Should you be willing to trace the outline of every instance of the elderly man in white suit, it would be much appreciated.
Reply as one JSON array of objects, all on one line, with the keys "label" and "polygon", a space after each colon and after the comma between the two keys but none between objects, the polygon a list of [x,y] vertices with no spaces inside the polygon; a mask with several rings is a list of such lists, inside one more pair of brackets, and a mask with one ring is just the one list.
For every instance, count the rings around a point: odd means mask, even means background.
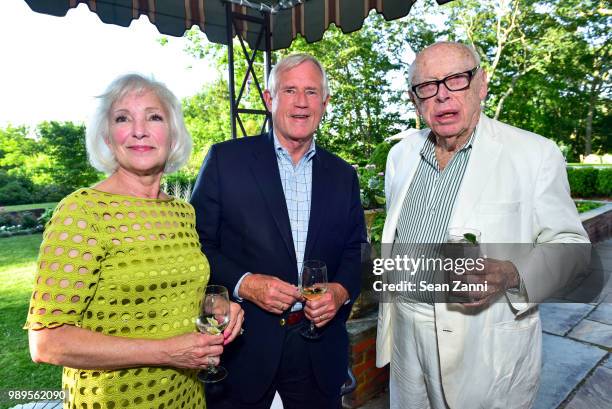
[{"label": "elderly man in white suit", "polygon": [[[477,54],[473,49],[459,43],[442,42],[432,45],[418,54],[411,68],[411,99],[429,128],[398,143],[389,153],[385,183],[388,211],[383,233],[383,243],[398,243],[404,238],[425,237],[430,241],[443,242],[448,227],[470,227],[481,231],[481,243],[532,243],[536,250],[541,243],[589,243],[570,196],[564,160],[559,150],[552,141],[486,117],[479,108],[487,93],[487,82]],[[521,262],[487,260],[483,277],[489,283],[487,292],[476,294],[471,304],[460,306],[444,303],[381,303],[378,322],[377,365],[381,367],[391,362],[390,395],[392,408],[445,408],[460,409],[483,408],[530,408],[533,404],[538,387],[541,362],[541,328],[537,305],[569,280],[584,259],[572,259],[563,263],[547,263],[532,257]],[[446,183],[446,192],[435,191],[437,183]]]}]

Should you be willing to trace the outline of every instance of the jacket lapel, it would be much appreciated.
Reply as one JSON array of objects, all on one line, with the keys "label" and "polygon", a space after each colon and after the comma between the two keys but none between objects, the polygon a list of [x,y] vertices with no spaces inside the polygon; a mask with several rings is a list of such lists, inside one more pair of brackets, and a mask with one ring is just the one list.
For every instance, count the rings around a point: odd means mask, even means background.
[{"label": "jacket lapel", "polygon": [[[262,138],[262,143],[257,144],[254,150],[251,168],[258,186],[261,191],[271,215],[274,220],[283,241],[292,259],[296,260],[295,252],[286,202],[280,178],[277,160],[271,132],[264,138]],[[252,217],[258,217],[256,214]]]},{"label": "jacket lapel", "polygon": [[331,193],[330,186],[330,178],[325,176],[327,167],[328,167],[324,157],[319,152],[312,157],[312,167],[311,202],[307,239],[304,256],[305,261],[310,255],[320,229],[322,220],[325,213],[326,200]]},{"label": "jacket lapel", "polygon": [[458,195],[455,201],[455,206],[450,220],[449,227],[470,227],[465,225],[481,199],[483,189],[491,175],[495,175],[494,170],[498,162],[498,158],[502,149],[502,145],[498,142],[491,126],[490,120],[482,113],[478,127],[471,154]]},{"label": "jacket lapel", "polygon": [[[420,158],[420,152],[426,140],[429,130],[427,130],[416,135],[410,137],[414,140],[407,141],[406,147],[400,153],[400,157],[396,165],[397,169],[394,175],[385,175],[393,178],[390,187],[390,192],[387,196],[387,205],[388,203],[387,218],[383,229],[382,242],[389,244],[394,242],[396,229],[400,213],[403,206],[405,196],[415,174]],[[390,250],[390,246],[383,247]]]}]

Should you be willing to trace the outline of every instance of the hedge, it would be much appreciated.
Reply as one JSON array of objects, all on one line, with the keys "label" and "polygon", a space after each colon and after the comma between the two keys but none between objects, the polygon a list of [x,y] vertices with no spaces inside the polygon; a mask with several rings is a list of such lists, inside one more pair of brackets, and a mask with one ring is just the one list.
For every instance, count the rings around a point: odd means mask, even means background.
[{"label": "hedge", "polygon": [[597,191],[599,195],[606,197],[612,197],[612,168],[606,168],[602,169],[598,169],[597,186]]},{"label": "hedge", "polygon": [[572,197],[612,197],[612,168],[579,167],[569,167],[567,170]]},{"label": "hedge", "polygon": [[5,206],[17,205],[35,203],[52,202],[56,202],[60,200],[72,191],[72,188],[54,184],[44,185],[37,185],[24,176],[18,175],[12,175],[1,169],[0,170],[0,207]]},{"label": "hedge", "polygon": [[[60,200],[69,193],[66,188],[55,185],[36,186],[24,178],[11,176],[0,170],[0,207],[7,205],[56,201]],[[580,166],[580,167],[567,167],[568,179],[573,197],[588,198],[593,197],[612,198],[612,167],[599,168],[595,167]],[[193,188],[197,175],[188,175],[181,172],[165,176],[164,180],[169,190],[174,191],[175,185],[180,185],[181,189]],[[382,159],[386,154],[391,144],[377,147],[373,156],[376,160],[371,161],[377,166],[377,171],[384,171]]]}]

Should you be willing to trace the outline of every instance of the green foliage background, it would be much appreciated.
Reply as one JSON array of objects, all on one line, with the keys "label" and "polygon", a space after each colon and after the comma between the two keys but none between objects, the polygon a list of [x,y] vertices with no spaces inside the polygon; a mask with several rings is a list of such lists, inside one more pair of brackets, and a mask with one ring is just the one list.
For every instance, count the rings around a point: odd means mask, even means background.
[{"label": "green foliage background", "polygon": [[[319,59],[326,68],[329,77],[332,97],[328,111],[317,133],[317,143],[356,165],[374,164],[381,173],[390,145],[384,140],[409,127],[421,128],[424,124],[416,114],[408,97],[408,72],[413,53],[438,40],[458,40],[474,46],[482,57],[482,65],[489,77],[489,95],[483,107],[487,114],[515,126],[538,133],[557,142],[569,162],[578,162],[580,155],[612,152],[612,133],[610,65],[612,53],[612,15],[608,4],[601,0],[458,0],[439,7],[434,0],[417,1],[408,17],[390,22],[372,11],[361,30],[346,35],[332,25],[321,41],[309,45],[299,35],[289,49],[275,52],[272,57],[275,61],[292,52],[307,52]],[[84,124],[51,121],[41,123],[34,129],[16,125],[0,129],[0,206],[28,203],[57,201],[74,189],[93,184],[103,177],[88,165],[84,145]],[[206,83],[198,93],[183,100],[185,121],[194,141],[194,151],[187,166],[169,180],[194,180],[209,147],[214,143],[231,138],[226,48],[209,42],[198,28],[186,32],[187,44],[185,53],[209,61],[216,69],[216,76]],[[242,88],[241,80],[248,67],[239,44],[235,43],[236,77],[235,92],[242,95],[241,108],[264,109],[252,74]],[[262,131],[262,117],[242,115],[244,134],[254,135]],[[609,179],[598,178],[596,182],[580,183],[579,193],[609,191]],[[258,78],[263,78],[263,60],[260,54],[255,60],[254,68]],[[572,174],[569,179],[583,180]]]},{"label": "green foliage background", "polygon": [[22,126],[16,127],[10,126],[0,130],[0,206],[42,202],[59,201],[67,194],[80,187],[89,185],[100,179],[101,175],[89,165],[85,148],[85,126],[68,122],[41,122],[30,136],[28,127]]}]

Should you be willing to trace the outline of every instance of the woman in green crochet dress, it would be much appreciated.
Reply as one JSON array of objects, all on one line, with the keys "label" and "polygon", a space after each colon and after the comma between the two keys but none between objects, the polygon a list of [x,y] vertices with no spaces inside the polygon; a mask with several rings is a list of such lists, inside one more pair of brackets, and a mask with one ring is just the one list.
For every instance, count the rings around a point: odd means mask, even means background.
[{"label": "woman in green crochet dress", "polygon": [[86,139],[88,155],[93,166],[108,174],[108,178],[91,188],[80,189],[63,199],[46,228],[40,250],[35,285],[25,326],[29,331],[30,352],[34,361],[64,366],[62,382],[66,395],[64,407],[74,409],[151,408],[205,408],[203,385],[197,379],[198,370],[210,364],[216,365],[225,345],[239,335],[243,319],[242,309],[232,302],[231,322],[221,335],[207,335],[197,332],[194,322],[209,276],[209,265],[200,248],[195,227],[194,211],[190,204],[167,195],[159,189],[162,174],[175,171],[187,161],[191,150],[191,140],[183,121],[180,102],[163,84],[135,74],[118,77],[100,97],[97,111],[87,131]]}]

